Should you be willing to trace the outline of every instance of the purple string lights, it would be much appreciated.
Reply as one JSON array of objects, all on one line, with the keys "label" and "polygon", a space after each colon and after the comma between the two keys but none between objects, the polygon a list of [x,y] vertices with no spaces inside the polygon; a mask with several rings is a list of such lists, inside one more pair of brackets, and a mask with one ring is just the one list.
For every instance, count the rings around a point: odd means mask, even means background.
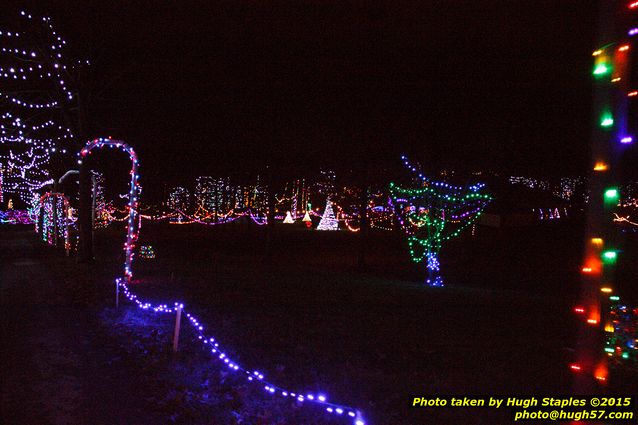
[{"label": "purple string lights", "polygon": [[28,211],[24,210],[9,210],[7,211],[0,211],[0,224],[30,224],[34,223],[34,222],[29,215]]},{"label": "purple string lights", "polygon": [[[138,159],[132,148],[124,142],[107,139],[96,139],[87,143],[80,153],[82,158],[89,154],[92,149],[105,147],[118,148],[128,153],[132,162],[131,177],[131,185],[129,199],[129,216],[127,238],[124,248],[126,253],[124,269],[125,278],[118,277],[115,281],[118,291],[121,287],[126,298],[140,309],[157,313],[174,313],[179,309],[186,314],[189,322],[198,335],[198,339],[216,358],[224,363],[230,370],[243,374],[248,381],[261,385],[266,392],[286,398],[295,399],[299,402],[315,404],[324,408],[327,413],[351,419],[353,425],[366,425],[361,413],[357,410],[348,406],[328,402],[326,395],[301,392],[292,392],[266,381],[262,373],[255,370],[250,370],[231,360],[212,336],[205,334],[204,327],[195,316],[185,311],[183,303],[163,304],[153,304],[139,299],[137,295],[132,292],[128,284],[132,277],[133,250],[139,234],[139,226],[136,219],[138,212],[139,177],[138,172]],[[259,224],[255,217],[250,213],[252,220]]]},{"label": "purple string lights", "polygon": [[353,425],[366,425],[360,412],[348,406],[328,402],[326,395],[292,392],[268,382],[260,371],[247,369],[229,358],[215,338],[205,333],[204,327],[196,317],[185,310],[183,303],[174,302],[172,308],[167,304],[153,304],[140,300],[130,289],[125,279],[117,278],[116,283],[128,300],[137,305],[139,309],[161,313],[176,313],[178,306],[182,309],[196,333],[198,339],[207,350],[217,359],[224,363],[226,367],[233,371],[243,374],[248,381],[262,385],[266,392],[286,398],[293,398],[300,402],[314,403],[325,407],[326,412],[353,418]]}]

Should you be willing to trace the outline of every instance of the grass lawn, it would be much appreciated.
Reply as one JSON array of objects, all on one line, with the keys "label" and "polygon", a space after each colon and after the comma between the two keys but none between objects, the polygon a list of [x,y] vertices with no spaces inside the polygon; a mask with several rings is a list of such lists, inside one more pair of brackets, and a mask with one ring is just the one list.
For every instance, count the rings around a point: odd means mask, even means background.
[{"label": "grass lawn", "polygon": [[[409,261],[401,236],[374,231],[366,242],[366,269],[357,266],[359,235],[345,232],[317,232],[293,225],[278,225],[271,241],[270,261],[265,256],[266,237],[263,228],[240,224],[215,227],[143,224],[140,245],[153,245],[158,258],[137,261],[134,289],[144,298],[165,302],[182,300],[233,358],[246,367],[262,371],[272,382],[291,391],[325,392],[331,401],[350,405],[363,410],[371,424],[484,424],[509,423],[511,411],[488,409],[410,409],[412,396],[529,394],[539,396],[571,393],[571,373],[567,366],[571,358],[576,325],[572,310],[578,291],[579,240],[571,226],[501,230],[479,228],[476,236],[467,235],[443,248],[441,259],[446,288],[430,288],[422,286],[424,271]],[[121,241],[113,229],[99,235],[98,255],[116,257]],[[119,323],[133,320],[119,316],[109,319]],[[170,337],[170,324],[163,325],[167,341]],[[634,384],[620,380],[619,389]],[[318,414],[318,424],[331,415]]]}]

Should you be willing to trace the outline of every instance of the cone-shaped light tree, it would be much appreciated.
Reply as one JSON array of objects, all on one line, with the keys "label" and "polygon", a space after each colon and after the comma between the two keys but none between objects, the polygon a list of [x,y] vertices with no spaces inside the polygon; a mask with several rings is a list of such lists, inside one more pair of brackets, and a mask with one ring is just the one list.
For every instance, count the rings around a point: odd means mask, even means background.
[{"label": "cone-shaped light tree", "polygon": [[331,201],[329,197],[327,198],[325,210],[321,220],[316,230],[330,230],[328,231],[338,230],[338,221],[335,216]]}]

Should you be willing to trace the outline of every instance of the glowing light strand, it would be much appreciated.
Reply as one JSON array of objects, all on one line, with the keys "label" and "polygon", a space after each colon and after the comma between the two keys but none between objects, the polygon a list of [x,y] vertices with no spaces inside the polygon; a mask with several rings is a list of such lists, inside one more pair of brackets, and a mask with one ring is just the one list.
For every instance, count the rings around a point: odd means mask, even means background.
[{"label": "glowing light strand", "polygon": [[[173,313],[178,305],[183,308],[183,303],[174,303],[172,308],[165,304],[154,305],[148,302],[141,301],[136,294],[132,293],[127,283],[132,277],[133,246],[138,237],[139,229],[135,224],[137,215],[139,186],[137,182],[138,177],[138,159],[133,149],[124,142],[107,139],[95,139],[87,144],[79,154],[83,157],[91,153],[92,149],[105,147],[118,148],[129,154],[132,163],[131,176],[131,185],[129,197],[129,207],[130,215],[125,249],[126,253],[124,269],[125,278],[116,278],[116,285],[123,289],[124,294],[128,300],[136,304],[139,308],[159,313]],[[219,344],[213,337],[204,334],[204,328],[196,318],[185,310],[186,315],[190,323],[198,334],[198,339],[219,359],[225,363],[231,370],[243,373],[247,380],[263,385],[264,390],[269,393],[289,398],[293,398],[300,402],[308,402],[318,404],[325,407],[325,411],[337,415],[343,415],[352,418],[354,425],[366,425],[360,412],[348,406],[328,402],[325,395],[291,392],[270,383],[264,380],[264,375],[257,371],[251,371],[230,360],[226,354],[220,349]]]},{"label": "glowing light strand", "polygon": [[295,399],[300,402],[313,403],[323,406],[326,412],[352,418],[355,425],[366,425],[360,412],[348,406],[328,402],[326,395],[303,392],[293,392],[268,382],[261,372],[244,367],[230,358],[215,338],[210,335],[206,334],[204,327],[196,317],[184,309],[184,304],[176,302],[171,305],[165,304],[154,304],[140,300],[138,296],[131,291],[125,279],[117,278],[116,283],[122,290],[127,299],[141,309],[158,313],[174,313],[179,305],[188,319],[189,323],[197,334],[197,338],[203,346],[209,352],[226,367],[232,371],[242,374],[246,380],[259,385],[268,393],[282,397]]},{"label": "glowing light strand", "polygon": [[432,181],[417,171],[416,167],[410,165],[406,157],[402,157],[404,163],[408,169],[417,174],[420,180],[420,185],[415,187],[403,188],[390,182],[390,200],[393,206],[397,218],[407,237],[409,250],[412,260],[417,263],[424,262],[428,273],[425,283],[431,286],[443,286],[443,281],[440,275],[440,265],[438,259],[438,254],[444,242],[457,236],[477,219],[491,199],[489,195],[478,193],[484,184],[477,184],[466,187],[450,185],[446,183]]},{"label": "glowing light strand", "polygon": [[140,189],[138,182],[139,177],[138,172],[138,166],[139,164],[137,156],[133,150],[126,142],[102,138],[89,141],[79,154],[83,158],[90,154],[92,150],[96,148],[100,149],[104,147],[116,148],[128,154],[132,165],[130,173],[131,177],[129,196],[128,208],[130,212],[127,227],[127,239],[124,245],[125,257],[124,274],[129,280],[132,276],[132,264],[134,253],[135,244],[138,238],[139,233],[137,216],[139,203],[138,196]]}]

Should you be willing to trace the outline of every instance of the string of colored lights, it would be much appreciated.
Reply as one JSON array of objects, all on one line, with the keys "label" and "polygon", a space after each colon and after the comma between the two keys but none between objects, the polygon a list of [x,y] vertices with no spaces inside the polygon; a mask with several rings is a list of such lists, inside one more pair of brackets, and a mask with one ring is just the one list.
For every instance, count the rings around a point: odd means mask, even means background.
[{"label": "string of colored lights", "polygon": [[[608,360],[615,356],[620,361],[631,357],[635,359],[635,339],[630,346],[622,345],[631,337],[625,337],[628,331],[636,339],[637,328],[627,329],[620,318],[624,313],[631,314],[632,309],[620,304],[619,289],[615,287],[615,271],[618,257],[621,253],[618,232],[612,223],[626,221],[613,211],[619,207],[621,195],[617,181],[620,161],[623,154],[633,143],[635,137],[628,130],[628,104],[638,93],[630,87],[630,66],[633,49],[630,38],[637,34],[636,28],[623,28],[626,21],[635,20],[638,2],[627,3],[623,1],[604,2],[601,23],[602,32],[598,50],[593,51],[594,63],[593,71],[595,110],[599,117],[592,136],[592,174],[590,180],[591,199],[588,212],[587,241],[582,269],[583,280],[582,305],[576,308],[575,312],[582,316],[586,326],[581,329],[576,360],[570,367],[573,371],[593,376],[600,384],[606,382],[608,375]],[[575,381],[580,386],[581,378]],[[601,340],[605,342],[601,351]]]},{"label": "string of colored lights", "polygon": [[635,368],[638,364],[638,307],[631,308],[620,302],[620,297],[612,295],[609,298],[612,303],[607,324],[604,329],[605,331],[605,344],[604,351],[608,357],[622,363],[632,363]]},{"label": "string of colored lights", "polygon": [[0,211],[0,224],[33,224],[33,221],[28,211],[24,210],[10,210],[6,211]]},{"label": "string of colored lights", "polygon": [[256,224],[261,226],[262,225],[266,225],[267,223],[267,217],[260,218],[258,215],[253,214],[252,210],[249,210],[249,214],[252,221]]},{"label": "string of colored lights", "polygon": [[57,246],[59,240],[63,240],[65,249],[69,251],[71,247],[69,228],[71,222],[69,219],[69,199],[62,193],[47,192],[39,198],[39,216],[42,220],[42,225],[35,231],[39,230],[42,239],[49,244]]},{"label": "string of colored lights", "polygon": [[190,220],[190,222],[171,222],[171,224],[184,224],[197,223],[206,225],[210,226],[230,223],[245,215],[246,214],[241,214],[235,217],[231,218],[227,218],[222,221],[214,222],[208,222],[200,219],[196,217],[190,215],[178,209],[177,212],[182,216]]},{"label": "string of colored lights", "polygon": [[456,193],[465,193],[469,190],[475,192],[479,190],[486,185],[482,183],[477,183],[468,187],[451,185],[444,182],[438,182],[432,181],[420,172],[417,167],[411,164],[405,155],[402,155],[401,158],[404,164],[408,169],[417,174],[424,184],[429,185],[436,187],[441,187],[452,191]]},{"label": "string of colored lights", "polygon": [[78,155],[83,159],[78,160],[79,163],[96,148],[100,149],[104,147],[116,148],[128,154],[130,160],[132,165],[130,173],[131,179],[128,203],[129,216],[127,228],[127,239],[124,245],[125,257],[124,274],[128,280],[132,277],[132,264],[134,253],[135,244],[138,238],[139,232],[139,223],[137,219],[139,201],[138,196],[140,189],[138,182],[139,177],[138,172],[138,167],[139,163],[135,151],[128,145],[122,141],[100,138],[88,142]]},{"label": "string of colored lights", "polygon": [[466,187],[455,186],[442,182],[436,182],[427,178],[408,162],[407,158],[403,156],[404,165],[410,170],[418,174],[419,182],[416,187],[403,188],[398,186],[394,183],[390,183],[390,193],[396,216],[407,237],[409,250],[412,260],[417,263],[424,263],[428,272],[426,284],[432,286],[443,286],[443,281],[440,275],[440,266],[438,255],[444,242],[457,236],[477,219],[492,198],[486,194],[477,193],[485,185],[477,184]]}]

